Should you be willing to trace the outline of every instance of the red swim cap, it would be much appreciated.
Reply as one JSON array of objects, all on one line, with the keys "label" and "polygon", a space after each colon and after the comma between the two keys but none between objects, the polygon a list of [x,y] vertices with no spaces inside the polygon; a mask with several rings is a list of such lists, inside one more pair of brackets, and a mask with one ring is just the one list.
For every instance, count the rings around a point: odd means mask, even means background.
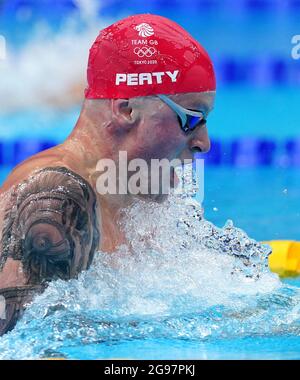
[{"label": "red swim cap", "polygon": [[88,85],[84,95],[89,99],[104,98],[127,98],[159,94],[169,94],[211,91],[215,90],[216,84],[214,71],[212,63],[207,53],[197,41],[179,25],[168,19],[160,16],[148,14],[141,14],[126,18],[102,30],[90,50],[87,73]]}]

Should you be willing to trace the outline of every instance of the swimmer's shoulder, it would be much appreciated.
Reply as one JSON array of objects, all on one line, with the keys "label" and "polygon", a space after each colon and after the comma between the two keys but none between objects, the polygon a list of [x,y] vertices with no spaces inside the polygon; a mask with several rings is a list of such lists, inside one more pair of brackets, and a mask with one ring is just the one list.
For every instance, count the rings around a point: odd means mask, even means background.
[{"label": "swimmer's shoulder", "polygon": [[66,171],[75,172],[71,158],[68,157],[61,144],[57,146],[30,157],[16,166],[11,172],[3,184],[0,191],[2,194],[8,192],[21,183],[27,180],[31,176],[35,173],[40,171],[46,168],[52,168],[56,167],[65,168]]},{"label": "swimmer's shoulder", "polygon": [[[26,281],[31,281],[32,277],[36,278],[36,273],[40,275],[43,271],[47,269],[44,279],[50,279],[53,273],[59,275],[58,278],[69,279],[72,273],[78,274],[81,270],[87,269],[91,262],[95,251],[100,244],[99,211],[96,193],[88,182],[81,176],[64,165],[54,151],[52,155],[42,154],[38,157],[33,157],[20,165],[13,172],[4,185],[10,190],[3,192],[0,197],[0,276],[2,274],[2,283],[7,283],[12,271],[8,268],[9,260],[19,263],[27,270]],[[36,267],[31,271],[31,258],[36,264],[37,258],[32,259],[32,253],[41,258],[40,267]],[[48,263],[50,268],[46,268],[45,259]],[[62,262],[63,269],[56,263]],[[63,270],[57,274],[57,270]],[[41,281],[39,276],[37,282]]]}]

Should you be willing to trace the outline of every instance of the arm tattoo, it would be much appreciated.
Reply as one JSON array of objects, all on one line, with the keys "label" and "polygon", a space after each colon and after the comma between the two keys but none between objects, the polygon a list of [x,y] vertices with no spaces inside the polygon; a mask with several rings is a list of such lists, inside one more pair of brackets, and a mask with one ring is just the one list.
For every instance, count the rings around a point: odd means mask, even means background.
[{"label": "arm tattoo", "polygon": [[5,214],[2,235],[2,254],[0,258],[0,272],[8,257],[21,261],[28,285],[39,285],[51,280],[60,278],[65,280],[76,277],[80,271],[87,269],[90,265],[95,251],[98,247],[99,239],[99,232],[96,208],[96,196],[92,188],[82,177],[63,167],[52,167],[43,169],[35,173],[24,182],[18,185],[12,195],[10,204],[7,208]]},{"label": "arm tattoo", "polygon": [[24,286],[22,287],[0,289],[0,298],[1,310],[2,312],[0,316],[0,336],[5,333],[13,329],[17,321],[23,313],[24,307],[25,304],[31,302],[34,296],[43,289],[39,286]]}]

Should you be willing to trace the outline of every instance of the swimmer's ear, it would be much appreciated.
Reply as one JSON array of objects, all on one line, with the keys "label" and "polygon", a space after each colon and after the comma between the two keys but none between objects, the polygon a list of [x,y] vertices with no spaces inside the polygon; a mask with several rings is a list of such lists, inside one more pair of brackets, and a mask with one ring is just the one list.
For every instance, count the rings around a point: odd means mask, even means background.
[{"label": "swimmer's ear", "polygon": [[116,120],[118,125],[124,129],[129,129],[136,125],[138,121],[138,116],[136,112],[134,112],[134,111],[129,100],[130,99],[111,99],[111,108],[113,119],[115,119]]}]

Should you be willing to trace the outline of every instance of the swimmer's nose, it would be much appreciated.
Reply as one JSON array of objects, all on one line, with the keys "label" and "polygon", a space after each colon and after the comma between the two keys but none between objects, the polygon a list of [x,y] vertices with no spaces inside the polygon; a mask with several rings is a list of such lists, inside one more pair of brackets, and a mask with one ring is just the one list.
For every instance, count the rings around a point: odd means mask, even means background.
[{"label": "swimmer's nose", "polygon": [[206,126],[204,126],[200,128],[197,128],[189,141],[189,148],[192,153],[207,153],[210,149],[210,141],[207,130]]}]

